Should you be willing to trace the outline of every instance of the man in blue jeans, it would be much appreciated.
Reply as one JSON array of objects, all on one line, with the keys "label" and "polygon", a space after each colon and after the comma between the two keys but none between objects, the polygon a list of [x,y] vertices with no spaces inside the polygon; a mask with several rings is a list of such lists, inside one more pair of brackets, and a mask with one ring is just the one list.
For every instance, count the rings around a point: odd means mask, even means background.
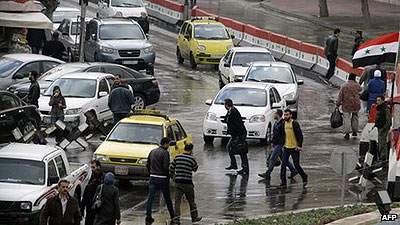
[{"label": "man in blue jeans", "polygon": [[148,156],[148,160],[146,166],[150,174],[149,183],[149,192],[147,205],[146,216],[146,224],[151,224],[155,221],[152,217],[152,204],[157,190],[161,190],[165,200],[172,222],[174,217],[174,212],[172,202],[170,195],[169,179],[169,168],[170,158],[169,154],[168,149],[170,145],[170,139],[166,137],[163,137],[160,143],[160,147],[152,150]]},{"label": "man in blue jeans", "polygon": [[[270,175],[272,172],[274,168],[276,161],[279,156],[281,159],[282,150],[283,146],[285,143],[285,138],[284,121],[282,117],[284,112],[280,109],[276,109],[278,110],[274,113],[274,118],[276,121],[274,125],[273,132],[273,136],[272,140],[273,148],[271,151],[269,160],[269,164],[266,172],[258,175],[259,176],[267,180],[270,180]],[[292,179],[298,174],[292,164],[288,160],[287,166],[291,172],[291,176],[288,178]]]},{"label": "man in blue jeans", "polygon": [[[233,105],[233,101],[230,99],[225,99],[225,104],[224,102],[225,107],[228,111],[225,117],[225,121],[227,124],[227,133],[231,135],[231,137],[228,142],[226,148],[229,154],[231,162],[229,167],[224,168],[227,170],[238,169],[236,160],[235,156],[232,151],[232,139],[238,138],[242,141],[246,140],[247,132],[245,127],[240,113]],[[248,175],[249,171],[249,167],[247,153],[243,154],[240,154],[241,159],[242,163],[242,169],[238,173],[242,175]]]}]

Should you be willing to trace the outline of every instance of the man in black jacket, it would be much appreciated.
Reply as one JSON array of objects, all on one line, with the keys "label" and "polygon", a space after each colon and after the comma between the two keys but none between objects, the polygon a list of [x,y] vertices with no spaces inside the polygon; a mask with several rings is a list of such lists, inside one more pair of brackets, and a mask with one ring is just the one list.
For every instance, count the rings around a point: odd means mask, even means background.
[{"label": "man in black jacket", "polygon": [[338,40],[340,33],[340,29],[336,28],[333,35],[329,36],[327,40],[326,41],[325,54],[329,62],[329,68],[326,75],[326,79],[328,80],[333,76],[335,69],[335,67],[336,59],[338,55],[337,50],[338,52],[338,46],[339,38]]},{"label": "man in black jacket", "polygon": [[[272,141],[273,147],[270,154],[269,164],[266,172],[258,175],[263,178],[267,180],[270,180],[270,175],[272,172],[274,168],[276,161],[279,158],[277,157],[281,158],[283,145],[285,144],[285,138],[284,121],[282,117],[284,112],[280,109],[278,109],[274,114],[274,118],[276,121],[274,124]],[[291,174],[290,179],[295,178],[293,177],[297,175],[297,173],[295,169],[292,164],[288,160],[287,166],[291,172]]]},{"label": "man in black jacket", "polygon": [[100,169],[95,169],[92,173],[92,178],[90,182],[86,187],[83,194],[81,205],[81,214],[83,217],[86,207],[86,210],[85,225],[92,225],[94,224],[95,214],[92,210],[93,201],[97,188],[101,183],[102,175],[103,177],[103,173]]},{"label": "man in black jacket", "polygon": [[[227,132],[231,137],[228,142],[226,148],[229,154],[231,162],[229,167],[224,168],[228,170],[237,169],[237,164],[235,156],[232,151],[232,139],[238,138],[239,140],[244,141],[247,135],[247,131],[245,127],[240,113],[233,105],[233,101],[230,99],[225,99],[225,107],[228,111],[225,117],[225,121],[227,124]],[[241,159],[242,163],[242,169],[237,173],[245,175],[249,173],[249,165],[247,155],[247,153],[243,154],[240,154]]]},{"label": "man in black jacket", "polygon": [[137,21],[138,23],[141,27],[144,33],[147,34],[149,33],[149,23],[148,18],[146,12],[141,12],[141,17],[139,17]]},{"label": "man in black jacket", "polygon": [[26,40],[27,40],[29,46],[31,47],[33,55],[34,54],[39,54],[40,52],[40,51],[45,44],[47,40],[46,39],[45,31],[42,29],[28,29]]},{"label": "man in black jacket", "polygon": [[64,46],[59,40],[59,34],[60,33],[54,32],[51,40],[47,42],[46,43],[43,48],[42,54],[48,56],[49,56],[62,60],[63,52],[65,51],[65,47]]},{"label": "man in black jacket", "polygon": [[98,186],[96,191],[96,195],[101,191],[102,206],[100,208],[98,212],[96,212],[94,223],[96,225],[115,225],[116,223],[119,225],[121,222],[120,208],[119,201],[119,192],[118,188],[113,185],[114,181],[114,177],[113,173],[109,172],[105,175],[104,184]]},{"label": "man in black jacket", "polygon": [[38,104],[38,100],[40,96],[40,87],[37,81],[38,74],[35,70],[31,70],[33,71],[30,71],[28,76],[31,83],[30,87],[29,88],[28,94],[26,98],[26,103],[32,105],[36,105],[34,106],[39,107]]},{"label": "man in black jacket", "polygon": [[118,123],[121,119],[125,118],[131,111],[132,105],[135,103],[134,98],[132,92],[128,89],[127,85],[129,85],[125,82],[122,82],[119,86],[115,87],[111,92],[109,96],[108,103],[108,105],[113,114],[114,120],[114,124]]},{"label": "man in black jacket", "polygon": [[293,163],[296,170],[299,173],[303,180],[303,187],[307,186],[308,179],[308,175],[304,171],[300,165],[300,151],[302,150],[303,136],[300,126],[298,122],[292,119],[292,112],[290,109],[286,109],[284,112],[285,123],[284,124],[285,137],[284,148],[282,157],[281,174],[281,186],[285,188],[287,184],[286,179],[286,167],[288,163],[289,156],[292,156]]},{"label": "man in black jacket", "polygon": [[163,137],[160,143],[160,147],[152,150],[149,155],[146,166],[150,174],[149,183],[149,192],[147,205],[146,216],[146,224],[150,224],[154,222],[154,220],[152,217],[152,203],[154,199],[157,190],[161,190],[165,200],[172,222],[174,217],[174,212],[172,202],[170,195],[169,178],[169,169],[170,157],[168,149],[171,141],[168,137]]}]

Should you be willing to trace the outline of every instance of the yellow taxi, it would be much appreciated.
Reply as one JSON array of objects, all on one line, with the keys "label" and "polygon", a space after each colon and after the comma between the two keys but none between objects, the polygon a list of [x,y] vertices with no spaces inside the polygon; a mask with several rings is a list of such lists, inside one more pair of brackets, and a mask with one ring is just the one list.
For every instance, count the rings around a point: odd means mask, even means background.
[{"label": "yellow taxi", "polygon": [[178,63],[182,64],[185,59],[189,60],[191,68],[196,68],[198,64],[211,64],[218,65],[221,60],[229,49],[234,46],[232,39],[234,36],[229,34],[229,32],[223,24],[211,18],[193,18],[193,19],[185,21],[182,26],[179,33],[177,43],[177,48],[176,52]]},{"label": "yellow taxi", "polygon": [[142,179],[149,176],[146,166],[148,156],[151,150],[157,148],[160,142],[163,137],[169,137],[172,143],[169,149],[171,161],[178,154],[183,152],[185,143],[192,143],[192,137],[185,130],[177,118],[170,118],[155,110],[136,110],[132,115],[123,119],[113,127],[111,131],[94,153],[94,158],[100,161],[104,172],[111,172],[115,174],[116,178],[121,179]]}]

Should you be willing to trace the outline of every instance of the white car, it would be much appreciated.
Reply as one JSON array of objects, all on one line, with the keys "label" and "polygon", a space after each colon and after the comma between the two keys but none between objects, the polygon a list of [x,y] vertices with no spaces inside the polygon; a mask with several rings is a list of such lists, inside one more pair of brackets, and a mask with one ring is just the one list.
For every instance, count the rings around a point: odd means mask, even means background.
[{"label": "white car", "polygon": [[60,86],[61,92],[65,99],[67,107],[64,111],[65,113],[65,122],[73,125],[71,126],[78,126],[86,122],[85,112],[92,111],[100,122],[112,118],[112,113],[108,106],[108,98],[113,82],[114,77],[113,74],[85,72],[87,73],[74,73],[63,75],[52,83],[46,91],[39,99],[39,108],[41,115],[43,124],[50,124],[50,114],[51,108],[48,103],[53,92],[54,86]]},{"label": "white car", "polygon": [[53,14],[53,19],[52,17],[53,25],[53,32],[58,28],[63,19],[67,18],[76,19],[80,16],[81,12],[80,9],[71,7],[57,7]]},{"label": "white car", "polygon": [[219,64],[219,72],[218,70],[219,78],[219,84],[220,88],[229,83],[242,81],[243,77],[244,77],[247,70],[252,62],[263,61],[270,61],[275,62],[274,58],[270,51],[265,48],[257,47],[232,47],[221,60]]},{"label": "white car", "polygon": [[281,98],[278,92],[274,86],[267,83],[237,82],[228,84],[220,90],[214,100],[207,100],[205,104],[210,105],[210,107],[205,117],[203,125],[203,136],[205,143],[211,144],[215,138],[225,138],[230,136],[227,133],[227,125],[224,121],[227,111],[224,106],[224,99],[232,99],[234,106],[238,109],[242,116],[247,132],[247,139],[259,139],[262,144],[268,144],[271,140],[274,121],[273,115],[274,111],[273,109],[283,109],[287,106],[285,100]]},{"label": "white car", "polygon": [[100,18],[105,17],[125,17],[130,18],[135,20],[136,19],[140,17],[142,12],[145,12],[147,16],[148,15],[145,6],[144,2],[141,0],[99,0],[98,2],[98,6],[96,16]]},{"label": "white car", "polygon": [[285,99],[289,109],[291,109],[293,113],[293,117],[297,119],[298,105],[299,97],[298,86],[303,84],[305,82],[302,80],[298,80],[295,74],[292,69],[290,64],[281,62],[253,62],[245,75],[243,82],[260,82],[272,84],[278,91],[280,95]]}]

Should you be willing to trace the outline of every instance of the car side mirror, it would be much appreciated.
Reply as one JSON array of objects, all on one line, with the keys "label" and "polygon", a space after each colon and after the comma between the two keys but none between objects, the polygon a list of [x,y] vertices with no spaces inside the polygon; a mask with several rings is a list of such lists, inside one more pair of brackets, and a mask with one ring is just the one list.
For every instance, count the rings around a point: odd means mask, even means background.
[{"label": "car side mirror", "polygon": [[234,39],[236,37],[234,36],[236,35],[232,34],[230,35],[231,39]]},{"label": "car side mirror", "polygon": [[106,137],[107,136],[102,136],[104,135],[100,136],[100,138],[98,138],[102,141],[105,141]]},{"label": "car side mirror", "polygon": [[54,184],[57,184],[59,181],[59,177],[49,177],[48,180],[48,186],[50,186]]},{"label": "car side mirror", "polygon": [[26,77],[22,74],[22,73],[18,73],[14,75],[14,79],[22,79]]},{"label": "car side mirror", "polygon": [[304,80],[298,80],[297,83],[299,85],[303,85],[304,84]]},{"label": "car side mirror", "polygon": [[109,94],[105,91],[100,91],[98,95],[99,99],[100,98],[107,96]]},{"label": "car side mirror", "polygon": [[212,102],[212,101],[213,100],[209,99],[207,100],[206,100],[205,104],[211,106]]},{"label": "car side mirror", "polygon": [[271,109],[278,109],[282,107],[278,104],[280,103],[273,103]]},{"label": "car side mirror", "polygon": [[230,67],[230,63],[228,62],[224,62],[224,67]]}]

